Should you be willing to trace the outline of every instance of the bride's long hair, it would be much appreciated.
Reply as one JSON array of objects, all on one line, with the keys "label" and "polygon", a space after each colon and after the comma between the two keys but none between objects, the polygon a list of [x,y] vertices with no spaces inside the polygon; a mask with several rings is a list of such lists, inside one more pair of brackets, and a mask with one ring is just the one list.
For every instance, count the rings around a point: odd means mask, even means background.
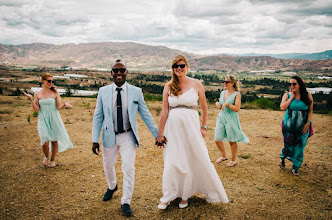
[{"label": "bride's long hair", "polygon": [[175,95],[173,96],[178,96],[180,91],[180,84],[179,80],[174,71],[173,65],[177,63],[177,62],[181,60],[185,62],[186,66],[188,66],[188,61],[184,55],[179,55],[174,58],[174,59],[171,66],[172,70],[172,77],[171,82],[169,86],[170,90],[170,94]]}]

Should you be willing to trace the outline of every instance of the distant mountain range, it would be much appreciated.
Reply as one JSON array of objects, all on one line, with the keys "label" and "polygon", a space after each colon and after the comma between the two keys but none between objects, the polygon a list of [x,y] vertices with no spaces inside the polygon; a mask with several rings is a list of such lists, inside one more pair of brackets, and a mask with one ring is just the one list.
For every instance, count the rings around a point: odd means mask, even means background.
[{"label": "distant mountain range", "polygon": [[302,59],[315,60],[332,59],[332,50],[326,50],[326,51],[318,53],[296,53],[278,54],[257,54],[253,53],[243,54],[223,54],[226,55],[239,56],[243,57],[262,56],[268,56],[276,58],[285,59]]},{"label": "distant mountain range", "polygon": [[[264,70],[268,69],[277,70],[332,70],[332,59],[326,59],[326,57],[331,57],[331,51],[327,51],[315,54],[311,54],[312,57],[325,56],[325,59],[318,60],[300,59],[284,59],[267,56],[248,54],[239,56],[229,55],[206,56],[189,53],[160,46],[152,46],[129,42],[105,42],[103,43],[91,43],[73,44],[55,45],[51,44],[37,43],[18,45],[10,45],[0,44],[0,65],[14,65],[55,67],[59,68],[63,67],[78,68],[93,68],[97,69],[110,68],[111,63],[117,59],[121,59],[125,61],[128,68],[132,70],[155,71],[165,71],[170,70],[170,66],[173,58],[179,54],[184,54],[188,59],[190,64],[191,70],[242,71],[255,70]],[[307,57],[309,54],[297,54],[297,56]],[[287,57],[291,54],[283,54]]]}]

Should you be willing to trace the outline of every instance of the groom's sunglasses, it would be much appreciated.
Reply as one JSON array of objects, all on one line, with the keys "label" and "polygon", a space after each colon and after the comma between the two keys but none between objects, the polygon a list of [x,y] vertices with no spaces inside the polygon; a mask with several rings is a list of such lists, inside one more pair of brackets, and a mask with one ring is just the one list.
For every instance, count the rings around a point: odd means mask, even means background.
[{"label": "groom's sunglasses", "polygon": [[172,68],[177,69],[179,67],[183,69],[184,67],[185,69],[186,64],[182,64],[178,65],[179,64],[174,64],[172,67]]},{"label": "groom's sunglasses", "polygon": [[52,80],[45,80],[49,83],[54,83],[54,81]]},{"label": "groom's sunglasses", "polygon": [[127,68],[114,68],[116,69],[112,69],[112,70],[115,74],[119,72],[120,70],[121,73],[125,73],[126,69]]}]

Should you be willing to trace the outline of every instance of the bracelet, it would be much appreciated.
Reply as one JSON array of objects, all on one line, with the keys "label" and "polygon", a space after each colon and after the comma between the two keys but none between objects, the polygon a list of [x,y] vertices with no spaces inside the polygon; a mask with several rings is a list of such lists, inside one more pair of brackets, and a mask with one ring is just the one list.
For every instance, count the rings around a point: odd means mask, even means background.
[{"label": "bracelet", "polygon": [[201,128],[207,129],[207,125],[202,125]]}]

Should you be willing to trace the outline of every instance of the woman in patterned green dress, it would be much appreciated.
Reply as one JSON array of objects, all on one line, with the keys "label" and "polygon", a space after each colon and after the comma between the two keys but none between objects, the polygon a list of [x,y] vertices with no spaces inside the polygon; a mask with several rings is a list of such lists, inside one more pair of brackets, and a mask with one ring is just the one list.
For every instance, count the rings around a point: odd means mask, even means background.
[{"label": "woman in patterned green dress", "polygon": [[[62,109],[66,107],[72,107],[71,103],[66,103],[61,104],[61,101],[59,93],[53,85],[53,79],[52,75],[48,74],[44,74],[42,77],[42,82],[43,88],[35,94],[33,99],[32,95],[24,92],[25,95],[29,98],[32,103],[32,107],[34,111],[39,112],[38,119],[38,132],[40,137],[42,149],[45,156],[42,162],[43,166],[51,168],[55,167],[55,159],[57,152],[61,152],[73,147],[58,110]],[[48,164],[50,148],[51,145],[51,159],[50,164]]]},{"label": "woman in patterned green dress", "polygon": [[222,141],[227,141],[230,143],[231,151],[232,155],[231,160],[226,166],[231,167],[236,165],[237,144],[238,142],[247,143],[249,142],[249,138],[242,132],[238,114],[241,106],[241,95],[239,92],[238,80],[233,76],[227,75],[224,82],[224,89],[221,93],[219,102],[216,103],[217,108],[221,109],[217,117],[216,125],[215,130],[215,142],[222,156],[214,162],[219,163],[227,160],[225,149],[224,145]]},{"label": "woman in patterned green dress", "polygon": [[311,121],[313,113],[313,98],[311,94],[307,92],[306,87],[303,81],[300,77],[294,76],[291,79],[289,84],[290,88],[290,92],[284,94],[280,106],[282,110],[286,111],[282,123],[282,130],[284,142],[284,146],[281,151],[279,165],[281,169],[285,169],[285,160],[286,158],[293,162],[292,171],[292,175],[299,176],[298,170],[302,164],[303,160],[304,149],[307,143],[308,138],[313,134]]}]

